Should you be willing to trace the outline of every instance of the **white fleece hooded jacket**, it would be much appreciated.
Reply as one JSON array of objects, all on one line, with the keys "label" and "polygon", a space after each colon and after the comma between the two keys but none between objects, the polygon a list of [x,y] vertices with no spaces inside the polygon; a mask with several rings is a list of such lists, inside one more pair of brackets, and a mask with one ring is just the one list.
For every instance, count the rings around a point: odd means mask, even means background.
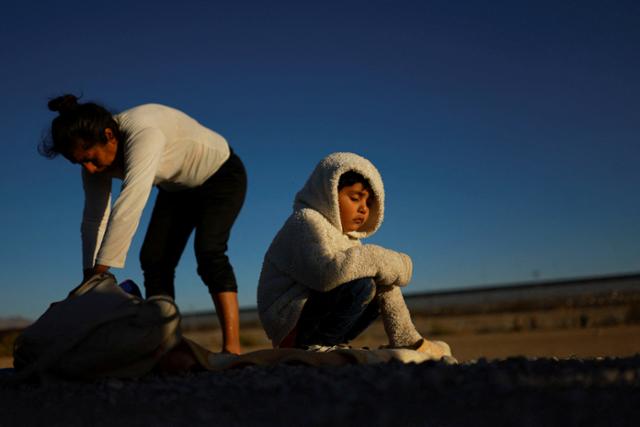
[{"label": "white fleece hooded jacket", "polygon": [[[376,283],[384,326],[392,346],[407,346],[416,343],[421,337],[412,323],[399,287],[407,285],[411,279],[412,265],[410,256],[371,244],[362,244],[359,239],[372,235],[381,225],[384,214],[384,190],[382,180],[377,170],[367,159],[352,153],[332,153],[319,163],[295,198],[293,212],[275,237],[265,256],[258,286],[258,310],[263,327],[275,347],[295,328],[311,289],[323,292],[359,278],[372,277]],[[338,185],[341,175],[349,171],[354,171],[365,177],[370,183],[374,197],[370,209],[369,218],[358,231],[343,233],[338,200]]]}]

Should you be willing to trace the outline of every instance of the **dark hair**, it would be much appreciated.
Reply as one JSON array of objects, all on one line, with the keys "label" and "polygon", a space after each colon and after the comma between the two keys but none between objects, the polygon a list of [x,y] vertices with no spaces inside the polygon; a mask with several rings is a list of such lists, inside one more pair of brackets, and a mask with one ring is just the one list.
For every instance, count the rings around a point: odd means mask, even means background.
[{"label": "dark hair", "polygon": [[80,138],[83,142],[83,148],[89,148],[99,143],[103,144],[107,142],[104,129],[110,128],[117,140],[121,141],[121,133],[118,125],[109,111],[100,105],[90,102],[80,104],[77,97],[71,93],[49,100],[48,105],[49,110],[60,113],[57,117],[52,120],[50,133],[39,143],[38,150],[41,155],[49,158],[53,158],[60,154],[68,157]]},{"label": "dark hair", "polygon": [[351,186],[357,183],[361,183],[366,190],[373,195],[373,191],[369,182],[364,176],[352,170],[341,174],[338,185],[338,191],[345,187]]}]

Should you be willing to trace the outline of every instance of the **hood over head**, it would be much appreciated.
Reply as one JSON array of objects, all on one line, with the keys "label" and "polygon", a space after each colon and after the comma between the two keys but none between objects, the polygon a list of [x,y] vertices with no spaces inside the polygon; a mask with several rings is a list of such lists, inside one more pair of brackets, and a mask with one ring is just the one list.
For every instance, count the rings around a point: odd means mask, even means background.
[{"label": "hood over head", "polygon": [[384,212],[384,190],[382,180],[378,171],[370,161],[354,153],[338,152],[329,155],[320,161],[301,190],[297,193],[294,203],[294,210],[305,208],[310,208],[319,212],[333,225],[339,230],[342,231],[338,198],[338,186],[340,178],[345,172],[354,171],[360,174],[368,180],[373,193],[373,198],[370,208],[369,217],[366,222],[358,231],[346,233],[353,238],[362,238],[372,235],[380,226],[383,220]]}]

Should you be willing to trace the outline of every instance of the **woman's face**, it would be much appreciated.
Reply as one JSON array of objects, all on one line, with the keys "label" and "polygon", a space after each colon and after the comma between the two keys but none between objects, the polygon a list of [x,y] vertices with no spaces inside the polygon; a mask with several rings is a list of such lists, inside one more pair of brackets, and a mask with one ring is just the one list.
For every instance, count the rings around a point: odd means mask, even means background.
[{"label": "woman's face", "polygon": [[118,146],[118,142],[113,135],[112,130],[108,128],[104,131],[107,138],[106,143],[98,142],[88,148],[84,148],[86,142],[81,139],[77,140],[74,149],[70,152],[69,159],[73,164],[79,164],[90,174],[104,172],[114,165],[116,158]]}]

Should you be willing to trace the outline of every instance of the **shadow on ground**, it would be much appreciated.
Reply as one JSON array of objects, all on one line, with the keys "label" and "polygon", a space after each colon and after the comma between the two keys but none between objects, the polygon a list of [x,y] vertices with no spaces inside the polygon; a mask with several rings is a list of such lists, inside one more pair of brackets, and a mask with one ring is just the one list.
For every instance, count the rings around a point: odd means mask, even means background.
[{"label": "shadow on ground", "polygon": [[[539,359],[513,358],[488,362],[484,359],[452,366],[434,362],[409,365],[397,363],[318,368],[302,366],[249,367],[216,373],[201,373],[182,376],[151,376],[132,381],[109,380],[92,383],[61,383],[0,386],[1,425],[53,426],[170,425],[260,425],[269,426],[292,425],[318,426],[341,425],[394,426],[498,426],[507,425],[530,426],[552,425],[573,426],[635,426],[640,424],[640,355],[626,358],[592,359]],[[0,379],[11,377],[11,370],[1,370]]]}]

